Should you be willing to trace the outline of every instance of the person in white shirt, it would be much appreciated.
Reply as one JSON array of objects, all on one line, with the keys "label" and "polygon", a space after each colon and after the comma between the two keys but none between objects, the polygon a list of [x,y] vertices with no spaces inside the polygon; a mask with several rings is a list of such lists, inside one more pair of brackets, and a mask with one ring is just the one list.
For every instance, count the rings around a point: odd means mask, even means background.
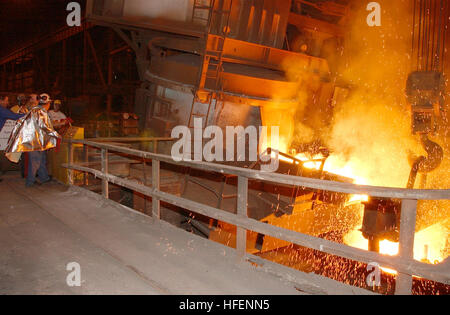
[{"label": "person in white shirt", "polygon": [[60,127],[64,126],[67,122],[67,116],[63,113],[60,111],[61,105],[61,101],[59,100],[55,100],[53,105],[53,109],[48,112],[49,117],[51,120],[54,127]]}]

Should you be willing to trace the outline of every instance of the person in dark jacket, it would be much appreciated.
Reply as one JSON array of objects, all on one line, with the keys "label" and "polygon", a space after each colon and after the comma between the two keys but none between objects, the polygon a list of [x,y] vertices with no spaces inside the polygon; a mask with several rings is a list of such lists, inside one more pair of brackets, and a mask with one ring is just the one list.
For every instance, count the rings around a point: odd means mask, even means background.
[{"label": "person in dark jacket", "polygon": [[[0,131],[4,126],[7,120],[17,120],[24,116],[24,114],[18,114],[14,113],[8,109],[7,108],[9,101],[8,97],[6,96],[4,97],[0,97]],[[1,183],[2,179],[0,179]]]},{"label": "person in dark jacket", "polygon": [[9,101],[8,97],[4,97],[0,97],[0,131],[3,127],[7,120],[17,120],[24,116],[23,114],[17,114],[13,112],[8,109],[7,108]]}]

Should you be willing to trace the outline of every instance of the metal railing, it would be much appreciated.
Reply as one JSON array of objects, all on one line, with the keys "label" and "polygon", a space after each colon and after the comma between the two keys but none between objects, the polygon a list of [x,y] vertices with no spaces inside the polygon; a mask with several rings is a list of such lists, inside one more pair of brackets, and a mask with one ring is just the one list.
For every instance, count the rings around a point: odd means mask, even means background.
[{"label": "metal railing", "polygon": [[[450,267],[448,259],[444,263],[432,265],[417,261],[413,257],[417,206],[418,200],[450,200],[450,189],[442,190],[419,190],[366,186],[272,173],[266,173],[259,171],[205,162],[186,161],[176,162],[170,156],[133,149],[103,142],[96,139],[90,140],[73,140],[68,142],[68,164],[62,165],[69,170],[69,179],[73,178],[73,171],[87,172],[102,180],[102,190],[104,198],[108,198],[108,187],[109,183],[124,187],[152,198],[152,216],[159,220],[161,216],[161,201],[186,209],[205,216],[237,226],[236,249],[239,256],[246,257],[246,244],[247,230],[266,235],[325,253],[365,263],[377,263],[385,267],[391,268],[397,271],[395,294],[411,294],[413,275],[446,284],[450,284]],[[249,180],[255,180],[349,194],[368,195],[374,197],[402,199],[400,224],[399,247],[398,256],[389,256],[356,248],[298,232],[263,223],[247,217],[248,185]],[[238,179],[237,214],[232,213],[164,192],[160,190],[160,162],[207,171],[236,175]],[[152,161],[152,186],[149,187],[131,180],[108,174],[108,152],[114,152]],[[80,144],[101,150],[101,170],[73,164],[73,144]],[[174,139],[162,138],[145,138],[138,141],[165,141]],[[128,138],[117,138],[116,141],[126,142]],[[73,180],[68,181],[73,184]]]}]

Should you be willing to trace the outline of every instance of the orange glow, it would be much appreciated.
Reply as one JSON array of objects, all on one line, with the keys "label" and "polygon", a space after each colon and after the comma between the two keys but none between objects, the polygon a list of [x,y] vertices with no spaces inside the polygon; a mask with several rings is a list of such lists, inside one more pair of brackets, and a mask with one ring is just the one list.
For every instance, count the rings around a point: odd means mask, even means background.
[{"label": "orange glow", "polygon": [[[443,261],[446,257],[446,244],[449,233],[445,222],[440,222],[418,232],[416,232],[414,242],[414,259],[420,261],[432,264],[437,264]],[[359,230],[360,228],[350,231],[344,238],[344,243],[357,248],[368,250],[368,241],[364,238]],[[397,242],[393,242],[386,240],[382,240],[380,243],[380,253],[383,254],[393,256],[397,255],[399,250],[399,245]],[[396,271],[388,268],[382,268],[384,271],[392,274],[396,274]]]},{"label": "orange glow", "polygon": [[[348,163],[344,167],[340,167],[341,163],[336,156],[332,155],[326,159],[323,167],[326,172],[342,176],[353,179],[355,184],[363,185],[367,184],[367,181],[357,176]],[[307,168],[312,169],[320,170],[322,163],[323,156],[319,155],[313,156],[312,158],[308,158],[305,153],[296,154],[296,158],[302,161],[304,161],[303,166]],[[370,200],[368,195],[352,195],[349,200],[347,204],[356,203]]]},{"label": "orange glow", "polygon": [[415,235],[414,254],[414,258],[423,262],[431,263],[436,264],[444,260],[447,256],[445,252],[446,247],[449,234],[449,232],[444,223],[440,222],[442,223],[435,224],[416,233]]},{"label": "orange glow", "polygon": [[[311,102],[320,107],[320,102],[309,97],[315,91],[317,82],[306,73],[304,65],[288,60],[283,65],[288,81],[298,82],[300,87],[309,86],[300,90],[297,107],[292,111],[281,112],[276,110],[278,95],[274,95],[272,108],[266,108],[263,112],[263,123],[268,126],[281,124],[279,150],[288,154],[291,147],[316,143],[327,147],[331,153],[322,166],[322,156],[312,156],[306,153],[292,154],[298,159],[302,161],[305,168],[320,170],[353,179],[354,184],[376,186],[406,188],[411,169],[410,161],[415,157],[426,154],[416,136],[411,133],[411,115],[408,109],[409,105],[404,94],[404,86],[411,69],[410,51],[412,18],[411,13],[411,1],[405,0],[393,1],[381,0],[384,9],[383,26],[369,29],[366,24],[367,11],[365,5],[360,6],[359,11],[354,12],[353,24],[342,48],[342,62],[338,63],[337,71],[345,81],[356,87],[349,89],[336,89],[333,104],[332,120],[323,126],[320,119],[309,112],[315,110],[308,106]],[[448,256],[449,232],[449,202],[420,202],[418,206],[417,227],[422,229],[415,234],[414,259],[433,264],[441,262]],[[447,157],[438,169],[428,175],[424,188],[435,189],[449,188],[450,183],[449,171],[450,161]],[[344,240],[345,244],[368,251],[368,240],[363,237],[359,227],[348,226]],[[398,254],[400,244],[383,239],[379,245],[381,254],[394,256]],[[368,195],[351,195],[346,205],[355,204],[369,200]],[[396,274],[395,270],[383,268],[385,272]],[[281,160],[294,163],[293,160],[280,156]]]},{"label": "orange glow", "polygon": [[[445,252],[448,238],[448,230],[444,222],[440,222],[420,231],[415,234],[414,259],[427,263],[436,264],[444,260],[447,256]],[[354,184],[367,185],[372,185],[370,181],[358,176],[350,163],[346,163],[339,159],[339,155],[332,155],[327,158],[323,166],[325,171],[334,174],[354,179]],[[368,240],[363,237],[360,231],[361,226],[351,231],[344,237],[344,243],[357,248],[368,250]],[[303,166],[310,169],[320,170],[322,166],[322,162],[323,156],[319,155],[313,156],[309,156],[304,153],[294,155],[298,160],[303,161]],[[399,243],[386,240],[382,240],[379,245],[381,254],[393,256],[397,255],[399,250]],[[369,196],[365,195],[352,195],[346,205],[358,203],[369,200]],[[382,266],[382,270],[391,274],[396,274],[396,271]],[[280,155],[280,159],[294,164],[294,160]],[[280,146],[286,148],[286,144]]]},{"label": "orange glow", "polygon": [[359,195],[352,195],[347,204],[349,204],[361,202],[365,202],[369,200],[369,196],[367,195],[361,195],[357,194]]}]

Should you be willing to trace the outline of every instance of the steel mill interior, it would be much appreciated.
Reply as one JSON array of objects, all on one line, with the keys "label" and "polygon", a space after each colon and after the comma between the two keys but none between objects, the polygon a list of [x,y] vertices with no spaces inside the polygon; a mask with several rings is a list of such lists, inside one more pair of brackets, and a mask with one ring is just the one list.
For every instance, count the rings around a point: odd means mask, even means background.
[{"label": "steel mill interior", "polygon": [[[143,0],[3,1],[0,6],[0,167],[0,294],[45,294],[282,295],[314,294],[450,295],[450,0]],[[71,276],[69,264],[81,267],[81,277]]]}]

